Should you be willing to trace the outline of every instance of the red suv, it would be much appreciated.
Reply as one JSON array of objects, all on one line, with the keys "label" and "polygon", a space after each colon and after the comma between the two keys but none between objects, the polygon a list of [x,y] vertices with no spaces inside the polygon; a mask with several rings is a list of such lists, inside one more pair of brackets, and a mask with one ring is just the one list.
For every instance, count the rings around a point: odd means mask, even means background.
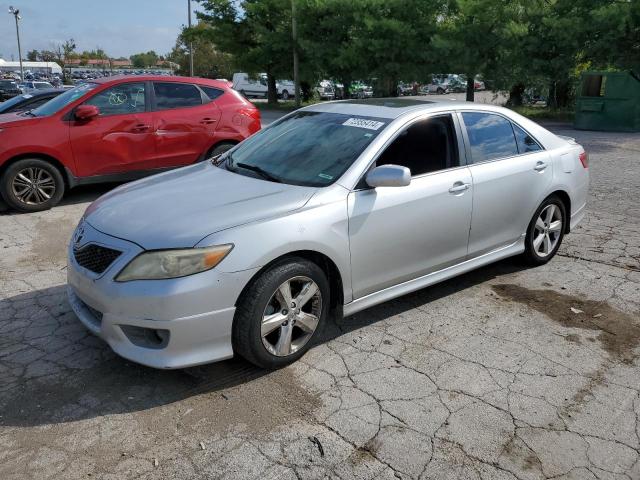
[{"label": "red suv", "polygon": [[168,169],[187,165],[224,152],[261,128],[260,113],[252,104],[222,82],[198,78],[155,76],[108,77],[77,86],[30,112],[0,115],[0,194],[9,205],[21,211],[37,211],[49,208],[59,202],[65,190],[77,185],[109,181],[126,181]]}]

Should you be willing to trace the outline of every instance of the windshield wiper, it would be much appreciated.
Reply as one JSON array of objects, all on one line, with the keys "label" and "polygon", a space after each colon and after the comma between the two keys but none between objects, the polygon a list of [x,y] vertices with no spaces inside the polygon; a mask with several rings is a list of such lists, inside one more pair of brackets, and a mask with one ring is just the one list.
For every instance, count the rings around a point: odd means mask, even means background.
[{"label": "windshield wiper", "polygon": [[28,116],[36,117],[36,114],[33,113],[32,110],[29,110],[22,112],[26,115],[30,115]]},{"label": "windshield wiper", "polygon": [[252,171],[258,174],[265,179],[276,182],[282,183],[282,180],[265,170],[258,166],[248,164],[240,162],[233,165],[248,170]]}]

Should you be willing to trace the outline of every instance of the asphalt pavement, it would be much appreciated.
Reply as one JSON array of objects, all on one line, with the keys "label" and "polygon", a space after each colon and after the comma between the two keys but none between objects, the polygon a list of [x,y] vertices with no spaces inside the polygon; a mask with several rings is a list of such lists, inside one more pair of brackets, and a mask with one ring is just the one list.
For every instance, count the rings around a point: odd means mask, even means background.
[{"label": "asphalt pavement", "polygon": [[628,479],[640,479],[640,140],[639,135],[576,131],[556,125],[554,131],[577,138],[589,151],[592,180],[586,221],[566,238],[557,257],[543,267],[527,269],[510,259],[370,309],[329,327],[324,340],[293,366],[274,372],[260,371],[240,359],[180,371],[157,371],[124,361],[82,327],[70,309],[65,296],[65,251],[71,232],[88,204],[112,186],[95,186],[74,191],[57,208],[41,213],[0,215],[0,477],[4,479],[294,479]]}]

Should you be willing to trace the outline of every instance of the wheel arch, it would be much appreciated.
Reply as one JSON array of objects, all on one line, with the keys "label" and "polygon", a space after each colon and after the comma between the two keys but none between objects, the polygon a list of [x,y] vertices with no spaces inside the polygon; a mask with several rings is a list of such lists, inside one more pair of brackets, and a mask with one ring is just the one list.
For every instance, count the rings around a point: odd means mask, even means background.
[{"label": "wheel arch", "polygon": [[266,264],[254,274],[244,287],[236,302],[241,299],[246,291],[262,273],[276,265],[286,262],[291,259],[300,258],[307,260],[315,264],[322,269],[326,276],[329,283],[330,293],[330,306],[332,310],[337,310],[341,311],[344,301],[343,280],[339,269],[336,264],[330,257],[323,253],[312,250],[294,250],[281,255],[275,258]]},{"label": "wheel arch", "polygon": [[37,152],[39,153],[25,153],[13,156],[0,166],[0,177],[3,176],[7,168],[21,160],[30,159],[39,159],[51,163],[60,173],[65,183],[65,188],[67,189],[72,187],[74,182],[72,178],[70,178],[70,173],[61,161],[54,157],[48,154]]},{"label": "wheel arch", "polygon": [[564,205],[566,214],[564,221],[565,225],[564,226],[564,233],[566,234],[570,233],[571,213],[571,200],[569,194],[564,190],[558,189],[549,194],[545,199],[555,195],[560,198]]}]

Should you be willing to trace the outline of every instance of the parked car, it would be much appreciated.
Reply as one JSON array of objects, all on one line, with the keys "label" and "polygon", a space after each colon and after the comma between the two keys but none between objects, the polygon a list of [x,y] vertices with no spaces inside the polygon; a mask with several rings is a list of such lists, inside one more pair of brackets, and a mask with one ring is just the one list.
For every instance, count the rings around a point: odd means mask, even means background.
[{"label": "parked car", "polygon": [[414,84],[410,83],[399,82],[397,86],[397,95],[400,96],[409,96],[414,95]]},{"label": "parked car", "polygon": [[23,85],[22,89],[24,93],[28,93],[37,90],[51,89],[55,87],[51,83],[43,81],[27,81],[22,84]]},{"label": "parked car", "polygon": [[362,82],[355,82],[351,84],[350,90],[351,98],[365,99],[373,97],[373,88],[370,86]]},{"label": "parked car", "polygon": [[2,79],[0,82],[0,100],[6,100],[14,97],[22,93],[18,86],[17,82],[13,80],[8,80]]},{"label": "parked car", "polygon": [[11,113],[16,113],[34,109],[42,105],[65,91],[64,89],[55,89],[41,90],[37,90],[32,92],[19,95],[0,103],[0,114]]},{"label": "parked car", "polygon": [[83,324],[125,358],[157,368],[178,368],[240,356],[264,368],[281,367],[301,357],[323,330],[332,313],[348,315],[509,256],[521,254],[531,265],[542,265],[555,256],[565,234],[574,229],[584,216],[589,176],[585,150],[572,139],[562,138],[506,108],[462,102],[421,102],[399,99],[321,103],[292,112],[217,159],[122,186],[89,205],[68,247],[68,293],[71,306]]},{"label": "parked car", "polygon": [[323,80],[318,83],[315,89],[318,96],[321,100],[333,100],[335,97],[335,89],[333,83],[329,80]]},{"label": "parked car", "polygon": [[[248,98],[254,97],[259,98],[267,98],[268,93],[267,78],[267,74],[261,74],[256,78],[252,78],[246,73],[234,73],[233,78],[233,88],[244,96]],[[287,100],[295,94],[295,87],[293,82],[288,80],[276,80],[276,86],[278,97]]]},{"label": "parked car", "polygon": [[110,181],[125,181],[167,169],[191,164],[206,157],[220,154],[260,129],[260,113],[253,105],[232,89],[214,80],[182,77],[137,76],[133,77],[111,77],[88,82],[66,91],[43,105],[29,112],[0,115],[0,193],[9,206],[22,211],[36,211],[46,209],[58,203],[66,189],[82,184]]}]

